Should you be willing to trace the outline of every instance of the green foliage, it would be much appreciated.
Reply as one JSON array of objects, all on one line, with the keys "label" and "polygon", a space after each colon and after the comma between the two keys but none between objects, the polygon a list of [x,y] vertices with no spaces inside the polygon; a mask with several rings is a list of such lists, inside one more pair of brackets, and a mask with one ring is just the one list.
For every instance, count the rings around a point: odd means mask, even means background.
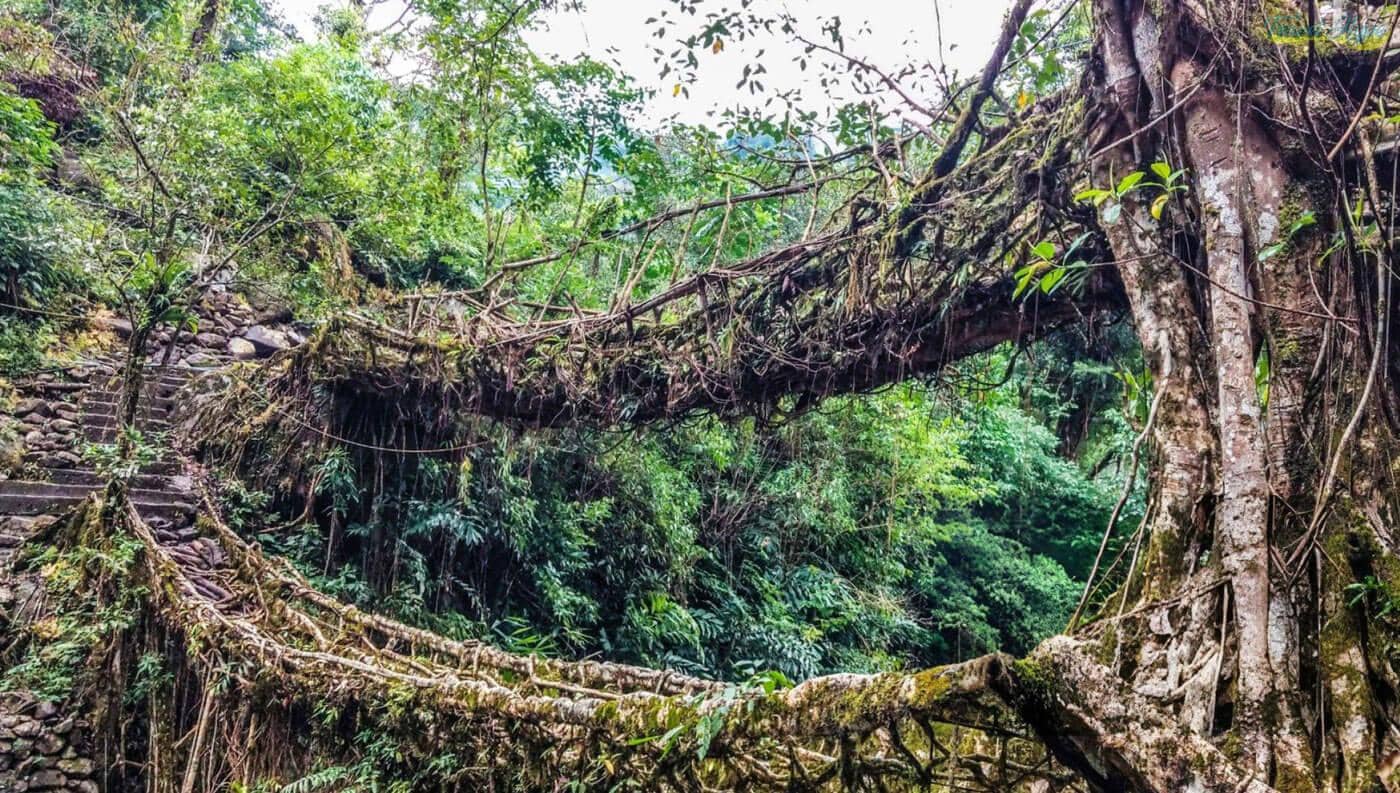
[{"label": "green foliage", "polygon": [[1038,278],[1037,285],[1040,292],[1047,295],[1052,294],[1065,282],[1067,275],[1074,276],[1067,281],[1077,287],[1088,273],[1089,263],[1074,255],[1089,238],[1090,234],[1086,232],[1074,238],[1065,251],[1057,256],[1058,251],[1055,244],[1045,239],[1029,246],[1031,263],[1015,271],[1016,284],[1013,293],[1013,299],[1021,297],[1034,279]]},{"label": "green foliage", "polygon": [[118,533],[107,538],[105,543],[81,544],[62,552],[55,546],[46,546],[32,556],[28,563],[41,571],[48,600],[48,615],[26,626],[28,639],[21,658],[0,676],[0,690],[30,690],[41,698],[58,702],[73,694],[79,687],[93,684],[91,662],[94,655],[109,647],[119,634],[134,625],[140,614],[143,591],[131,583],[131,573],[142,547],[138,539]]},{"label": "green foliage", "polygon": [[53,126],[44,118],[35,102],[9,94],[0,82],[0,291],[9,307],[0,309],[0,313],[11,313],[20,305],[38,306],[60,289],[74,289],[78,283],[66,267],[65,229],[55,199],[39,178],[52,165],[58,149],[53,139]]},{"label": "green foliage", "polygon": [[1304,212],[1298,217],[1290,222],[1281,239],[1273,244],[1267,246],[1260,251],[1258,257],[1259,261],[1263,262],[1285,251],[1296,237],[1306,229],[1315,225],[1317,221],[1315,214],[1310,210]]},{"label": "green foliage", "polygon": [[[27,175],[52,164],[57,148],[53,140],[53,126],[43,115],[35,100],[18,97],[6,90],[0,90],[0,170],[12,180],[22,174]],[[0,83],[0,89],[9,88]]]},{"label": "green foliage", "polygon": [[343,766],[331,766],[313,772],[285,785],[280,789],[279,793],[312,793],[316,791],[325,790],[346,781],[351,775],[351,770]]},{"label": "green foliage", "polygon": [[1368,575],[1360,580],[1348,585],[1344,591],[1349,608],[1357,610],[1365,619],[1367,623],[1376,626],[1379,648],[1392,659],[1400,655],[1400,644],[1391,638],[1400,627],[1400,592],[1390,580],[1374,575]]},{"label": "green foliage", "polygon": [[[515,651],[573,655],[601,652],[613,658],[741,679],[768,669],[798,680],[830,671],[866,671],[952,661],[994,649],[1022,652],[1065,624],[1121,483],[1060,456],[1059,412],[1029,413],[1026,404],[1064,407],[1063,397],[1035,374],[957,396],[906,386],[872,397],[842,399],[776,429],[708,420],[622,438],[576,431],[517,435],[493,429],[462,465],[428,461],[403,482],[371,497],[356,490],[362,477],[339,452],[322,465],[321,487],[357,496],[337,501],[349,525],[326,584],[342,594],[458,635],[484,636]],[[1118,385],[1109,367],[1080,371],[1065,362],[1066,378],[1107,411],[1116,410]],[[309,573],[324,574],[325,538],[313,532],[277,538],[275,547],[299,557]],[[1119,453],[1107,440],[1130,432],[1124,424],[1089,422],[1095,459]],[[1061,361],[1054,349],[1044,349],[1046,361]],[[1005,367],[1005,356],[981,365]]]},{"label": "green foliage", "polygon": [[1105,223],[1112,224],[1119,222],[1123,198],[1134,191],[1149,190],[1156,194],[1149,208],[1153,220],[1160,220],[1170,198],[1174,195],[1185,192],[1188,188],[1183,179],[1186,169],[1174,169],[1168,162],[1158,161],[1151,164],[1150,170],[1155,179],[1149,179],[1146,171],[1134,170],[1106,188],[1088,188],[1077,193],[1074,197],[1076,201],[1090,202],[1102,209],[1102,218]]},{"label": "green foliage", "polygon": [[271,498],[269,494],[248,487],[239,480],[232,477],[224,477],[217,480],[220,502],[224,510],[224,516],[229,525],[236,530],[252,530],[262,525],[267,515],[265,510]]},{"label": "green foliage", "polygon": [[32,324],[17,318],[0,316],[0,374],[11,377],[27,374],[42,367],[46,361],[45,349],[54,339],[54,335],[48,325],[42,323]]},{"label": "green foliage", "polygon": [[6,300],[12,303],[18,300],[35,303],[57,289],[72,284],[59,265],[63,247],[57,232],[58,221],[48,204],[45,192],[31,185],[0,182],[0,282],[7,295]]},{"label": "green foliage", "polygon": [[[0,91],[0,274],[13,304],[90,297],[120,302],[138,324],[192,328],[184,299],[214,267],[236,271],[236,286],[286,299],[301,316],[329,315],[373,288],[473,288],[501,276],[518,303],[605,307],[654,294],[684,276],[806,236],[819,211],[848,204],[854,189],[843,176],[810,193],[722,205],[714,202],[806,178],[823,138],[862,150],[902,130],[869,101],[848,102],[823,123],[807,112],[730,118],[725,129],[677,126],[653,135],[635,121],[644,93],[606,65],[589,59],[550,64],[531,51],[524,33],[543,5],[442,0],[414,4],[416,33],[375,34],[352,7],[323,13],[321,41],[291,42],[262,2],[230,0],[211,42],[192,42],[201,7],[184,0],[117,2],[21,3],[14,24],[50,56],[80,53],[94,80],[62,154],[35,103]],[[451,636],[478,636],[519,652],[606,656],[745,680],[768,669],[793,680],[835,670],[872,670],[949,661],[997,648],[1020,652],[1064,623],[1119,486],[1109,466],[1122,452],[1151,385],[1109,356],[1057,342],[1036,349],[1042,360],[995,386],[901,387],[868,397],[838,399],[780,427],[706,420],[622,436],[586,431],[516,433],[500,427],[462,427],[478,445],[462,458],[420,459],[381,469],[365,450],[326,444],[292,506],[232,479],[220,484],[231,525],[296,560],[334,594],[413,618]],[[1075,10],[1063,19],[1036,11],[1021,29],[1007,86],[1017,109],[1072,80],[1065,53],[1082,44],[1088,21]],[[1071,291],[1088,271],[1081,238],[1035,240],[1018,274],[1017,294]],[[704,52],[718,55],[753,22],[738,14],[677,21],[663,13],[657,27],[686,24],[669,71],[683,92]],[[57,325],[0,316],[0,370],[10,375],[36,369]],[[1127,194],[1150,189],[1154,217],[1181,188],[1182,171],[1157,163],[1080,197],[1114,207]],[[369,765],[328,769],[288,787],[382,786]],[[146,440],[132,437],[137,454],[124,461],[90,450],[104,475],[129,476],[146,456]],[[1007,351],[969,363],[960,374],[982,382],[1012,368]],[[936,153],[921,134],[903,139],[897,157],[917,165]],[[715,209],[657,229],[645,220],[705,202]],[[412,51],[422,74],[391,80],[383,67]],[[762,61],[747,67],[738,88],[764,92]],[[82,175],[60,193],[49,185],[54,163]],[[839,50],[846,35],[832,19],[820,37]],[[692,725],[683,739],[704,752],[707,725]],[[319,522],[292,523],[313,495]],[[502,276],[501,264],[535,257],[544,261]],[[365,742],[367,757],[393,755],[390,743]],[[47,69],[61,58],[29,59]]]},{"label": "green foliage", "polygon": [[124,426],[119,429],[129,446],[129,453],[122,455],[119,443],[89,443],[82,448],[82,455],[104,479],[128,480],[136,476],[140,469],[157,460],[162,454],[165,438],[163,434],[148,435],[134,426]]}]

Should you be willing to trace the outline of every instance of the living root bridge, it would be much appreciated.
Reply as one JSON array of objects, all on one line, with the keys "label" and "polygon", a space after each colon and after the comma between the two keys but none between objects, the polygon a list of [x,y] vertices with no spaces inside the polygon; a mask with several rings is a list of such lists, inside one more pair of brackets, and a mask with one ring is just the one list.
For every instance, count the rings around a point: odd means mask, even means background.
[{"label": "living root bridge", "polygon": [[830,394],[860,392],[937,372],[947,364],[1005,341],[1023,340],[1096,315],[1121,316],[1128,303],[1112,267],[1076,268],[1052,296],[1035,289],[1019,300],[1011,273],[1031,242],[1054,239],[1063,251],[1078,237],[1078,257],[1090,262],[1111,259],[1089,209],[1071,199],[1081,172],[1072,157],[1083,136],[1083,105],[1064,94],[1038,103],[979,135],[976,151],[953,152],[947,168],[917,180],[902,193],[858,198],[821,228],[746,261],[718,262],[646,297],[625,288],[606,311],[522,304],[508,294],[469,292],[415,295],[368,314],[338,318],[288,368],[255,387],[289,410],[317,383],[451,416],[465,412],[532,426],[617,426],[678,419],[701,412],[768,416],[805,407]]},{"label": "living root bridge", "polygon": [[[211,790],[231,782],[288,781],[319,769],[367,763],[380,773],[414,780],[416,788],[543,790],[572,779],[588,789],[748,790],[926,789],[933,785],[998,791],[1042,779],[1064,790],[1080,777],[1094,790],[1265,791],[1269,788],[1241,777],[1221,753],[1136,696],[1072,638],[1052,638],[1023,661],[999,655],[908,674],[839,675],[817,678],[791,688],[723,684],[669,672],[594,662],[578,663],[515,655],[475,642],[457,642],[354,609],[318,592],[285,564],[268,560],[207,512],[201,519],[204,564],[164,541],[119,496],[105,505],[93,499],[59,531],[70,541],[98,547],[122,536],[137,538],[144,552],[128,583],[148,594],[142,632],[100,649],[107,664],[130,662],[122,647],[166,647],[168,668],[180,670],[170,690],[105,691],[104,703],[146,721],[145,730],[153,790]],[[121,784],[131,765],[110,767],[108,785]],[[374,752],[365,736],[390,744],[392,752]],[[175,694],[199,707],[175,708]]]},{"label": "living root bridge", "polygon": [[[199,438],[200,443],[241,443],[268,424],[304,424],[332,435],[372,441],[346,419],[357,399],[395,406],[391,413],[427,433],[419,442],[433,447],[451,444],[461,415],[477,415],[535,427],[574,425],[614,426],[677,420],[702,413],[757,416],[768,419],[804,409],[833,394],[866,392],[910,378],[933,376],[949,364],[1007,341],[1024,341],[1093,316],[1118,317],[1123,298],[1117,279],[1108,270],[1088,278],[1080,295],[1016,301],[1010,279],[950,289],[943,294],[850,310],[835,302],[796,322],[789,314],[770,322],[734,307],[708,309],[677,322],[634,327],[580,326],[537,335],[514,325],[495,339],[479,337],[479,324],[441,320],[407,333],[387,323],[352,314],[328,322],[310,343],[250,373],[206,408],[193,424],[239,428],[244,438]],[[283,428],[290,437],[307,434],[294,426]]]}]

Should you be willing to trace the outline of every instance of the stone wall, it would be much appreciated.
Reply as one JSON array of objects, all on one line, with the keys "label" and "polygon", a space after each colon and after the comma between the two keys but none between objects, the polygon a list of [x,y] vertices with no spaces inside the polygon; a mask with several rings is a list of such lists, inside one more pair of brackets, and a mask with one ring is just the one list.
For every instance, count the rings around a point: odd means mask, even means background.
[{"label": "stone wall", "polygon": [[77,793],[97,793],[101,789],[95,780],[95,765],[91,757],[90,731],[87,724],[71,715],[60,712],[53,704],[39,701],[23,693],[0,694],[0,791],[7,793],[26,793],[30,791],[73,791]]}]

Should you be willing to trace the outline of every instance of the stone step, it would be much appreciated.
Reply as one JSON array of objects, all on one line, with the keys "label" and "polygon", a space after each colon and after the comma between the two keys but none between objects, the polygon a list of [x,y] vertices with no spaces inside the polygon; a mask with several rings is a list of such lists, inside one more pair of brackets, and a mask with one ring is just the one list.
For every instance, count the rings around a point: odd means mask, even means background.
[{"label": "stone step", "polygon": [[[72,487],[68,490],[51,493],[29,493],[0,491],[0,514],[21,515],[59,514],[77,505],[94,492],[94,488]],[[196,511],[193,502],[172,500],[170,494],[160,493],[155,498],[132,491],[131,502],[143,517],[172,521],[188,517]],[[65,486],[51,486],[55,488],[62,488]]]},{"label": "stone step", "polygon": [[83,382],[48,382],[42,383],[32,384],[32,387],[36,387],[40,390],[52,393],[65,393],[82,391],[88,388],[90,384]]},{"label": "stone step", "polygon": [[[205,370],[172,365],[162,371],[159,367],[149,366],[143,370],[143,384],[148,386],[154,383],[158,383],[170,385],[183,385]],[[95,380],[93,385],[119,386],[121,382],[121,371],[119,370],[116,374]]]},{"label": "stone step", "polygon": [[[87,417],[81,422],[84,430],[84,436],[90,439],[100,435],[114,434],[120,425],[114,417],[102,417]],[[171,422],[162,417],[154,417],[150,418],[138,416],[135,426],[143,432],[152,433],[159,433],[168,432],[172,426]]]},{"label": "stone step", "polygon": [[[106,426],[93,426],[85,427],[81,439],[81,443],[102,444],[110,444],[115,442],[119,436],[116,424]],[[138,422],[136,426],[148,444],[169,436],[172,430],[168,424],[158,423]]]},{"label": "stone step", "polygon": [[[182,386],[163,384],[144,388],[140,397],[140,404],[147,404],[153,401],[164,403],[173,402],[173,398]],[[95,386],[84,393],[84,401],[105,402],[116,404],[120,402],[120,391],[119,387]]]},{"label": "stone step", "polygon": [[[114,429],[121,425],[115,415],[89,414],[83,414],[80,423],[85,427],[91,429]],[[136,418],[136,427],[144,429],[148,428],[167,429],[172,425],[167,415],[163,413],[159,414],[153,413],[151,414],[138,414]]]},{"label": "stone step", "polygon": [[[90,392],[80,403],[84,409],[106,412],[115,413],[119,405],[115,395],[97,394]],[[138,402],[141,410],[160,410],[164,411],[173,408],[177,401],[174,397],[147,397]]]},{"label": "stone step", "polygon": [[[49,456],[42,453],[28,453],[22,459],[23,464],[35,464],[40,465],[46,477],[52,479],[64,472],[92,471],[90,465],[74,452],[77,461],[71,466],[60,466],[44,465],[43,458]],[[183,473],[183,465],[176,460],[157,460],[140,467],[138,473],[159,476],[171,476]]]},{"label": "stone step", "polygon": [[[87,469],[49,469],[49,481],[56,483],[76,485],[94,488],[105,486],[106,480],[94,471]],[[140,473],[129,482],[135,489],[167,491],[179,489],[171,482],[171,477],[179,474]]]},{"label": "stone step", "polygon": [[[155,405],[143,399],[137,410],[138,417],[142,417],[166,419],[171,415],[174,408],[174,404]],[[114,418],[117,414],[116,406],[106,403],[98,403],[92,404],[84,403],[80,415],[95,418]]]},{"label": "stone step", "polygon": [[[118,437],[116,429],[112,427],[105,428],[91,428],[85,431],[83,439],[86,443],[105,445],[116,443]],[[146,433],[148,442],[152,436],[168,432],[168,427],[148,426],[140,426],[141,430]]]},{"label": "stone step", "polygon": [[[118,409],[119,403],[114,399],[109,399],[104,395],[91,396],[87,399],[83,400],[81,404],[82,410],[101,414],[114,415]],[[170,397],[148,398],[141,399],[138,403],[138,411],[143,412],[167,412],[175,406],[176,400]]]},{"label": "stone step", "polygon": [[[172,397],[177,393],[181,386],[169,385],[157,385],[159,386],[144,388],[140,400],[144,404],[154,401],[164,403],[173,401]],[[86,401],[118,403],[120,399],[120,387],[94,386],[83,394]]]},{"label": "stone step", "polygon": [[[11,495],[23,495],[46,496],[56,499],[68,499],[81,500],[96,489],[89,485],[44,481],[20,480],[7,480],[0,483],[0,497]],[[142,503],[177,502],[190,498],[189,493],[173,489],[155,489],[133,488],[127,492],[133,501]]]},{"label": "stone step", "polygon": [[[142,369],[143,378],[147,383],[157,380],[175,382],[183,382],[188,380],[192,375],[193,370],[173,364],[163,370],[157,365],[148,365]],[[119,382],[124,370],[120,367],[116,367],[114,371],[104,379],[110,382]]]},{"label": "stone step", "polygon": [[[87,398],[81,402],[83,409],[110,413],[114,415],[118,406],[118,402],[114,395],[88,393]],[[147,397],[139,402],[143,411],[149,409],[153,411],[168,411],[175,406],[176,400],[172,397]]]}]

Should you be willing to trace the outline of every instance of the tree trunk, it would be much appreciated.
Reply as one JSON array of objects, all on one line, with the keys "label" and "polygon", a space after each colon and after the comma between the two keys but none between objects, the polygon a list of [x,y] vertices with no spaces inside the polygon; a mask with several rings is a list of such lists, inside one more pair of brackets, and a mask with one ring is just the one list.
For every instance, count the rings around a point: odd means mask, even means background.
[{"label": "tree trunk", "polygon": [[[1183,194],[1171,194],[1154,218],[1148,207],[1161,191],[1149,187],[1114,198],[1122,213],[1101,219],[1123,279],[1155,386],[1152,435],[1157,455],[1146,551],[1086,634],[1111,640],[1114,662],[1136,690],[1158,701],[1194,733],[1213,737],[1250,775],[1281,790],[1368,790],[1393,784],[1376,771],[1395,750],[1393,722],[1393,677],[1384,640],[1366,639],[1365,612],[1349,605],[1348,588],[1362,578],[1356,559],[1373,571],[1394,566],[1391,547],[1371,526],[1383,524],[1389,494],[1370,478],[1389,479],[1386,450],[1394,449],[1384,416],[1364,396],[1380,388],[1364,363],[1388,356],[1388,293],[1388,241],[1374,242],[1369,253],[1356,239],[1383,231],[1343,228],[1343,217],[1328,226],[1333,207],[1350,208],[1367,190],[1344,188],[1339,167],[1307,152],[1330,144],[1276,121],[1279,115],[1309,125],[1321,102],[1309,105],[1221,53],[1238,53],[1241,43],[1261,44],[1249,23],[1262,12],[1237,3],[1203,9],[1184,4],[1149,5],[1129,0],[1096,0],[1096,118],[1090,141],[1095,187],[1111,187],[1126,174],[1160,161],[1185,170]],[[1345,235],[1351,243],[1319,263],[1326,233]],[[1377,578],[1373,588],[1386,598],[1393,581]],[[1375,329],[1369,333],[1354,320],[1370,316]],[[1296,228],[1307,212],[1321,222]],[[1379,186],[1369,200],[1380,217]],[[1369,455],[1349,457],[1349,448],[1368,449]],[[1288,85],[1292,72],[1273,77]]]}]

